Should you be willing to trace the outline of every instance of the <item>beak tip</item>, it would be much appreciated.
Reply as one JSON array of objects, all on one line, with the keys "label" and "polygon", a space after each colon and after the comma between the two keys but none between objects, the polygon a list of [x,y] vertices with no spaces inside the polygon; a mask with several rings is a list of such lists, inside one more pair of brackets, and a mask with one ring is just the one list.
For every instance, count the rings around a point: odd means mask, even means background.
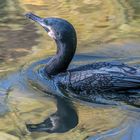
[{"label": "beak tip", "polygon": [[29,12],[25,14],[25,17],[30,18],[32,14],[33,13]]},{"label": "beak tip", "polygon": [[31,12],[29,12],[25,14],[25,18],[26,16],[27,18],[32,20],[38,22],[42,21],[42,18],[36,15]]}]

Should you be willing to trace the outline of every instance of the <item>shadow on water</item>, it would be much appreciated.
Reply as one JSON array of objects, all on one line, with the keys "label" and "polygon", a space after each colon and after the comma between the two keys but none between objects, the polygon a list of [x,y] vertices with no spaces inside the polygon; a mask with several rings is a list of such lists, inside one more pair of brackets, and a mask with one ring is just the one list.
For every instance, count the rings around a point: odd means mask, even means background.
[{"label": "shadow on water", "polygon": [[[42,30],[33,24],[26,21],[23,15],[26,12],[31,11],[43,17],[48,16],[55,16],[64,18],[70,21],[75,27],[77,31],[78,41],[77,55],[74,60],[70,68],[73,68],[82,65],[102,61],[112,61],[116,60],[140,67],[139,30],[139,0],[120,0],[116,1],[112,0],[105,1],[99,0],[95,1],[91,0],[65,1],[47,1],[42,0],[38,1],[26,0],[0,0],[0,13],[1,17],[0,22],[0,49],[0,72],[4,75],[0,81],[0,139],[11,137],[8,139],[20,139],[39,140],[44,139],[61,140],[72,139],[81,140],[85,139],[92,140],[139,140],[140,128],[140,94],[138,93],[118,95],[117,93],[95,95],[92,97],[79,97],[71,93],[64,92],[63,88],[57,87],[47,76],[46,79],[42,71],[44,66],[48,60],[41,60],[23,68],[19,67],[29,61],[35,61],[51,55],[54,51],[54,45],[49,38],[47,40]],[[21,73],[17,72],[6,75],[6,70],[10,73],[10,69],[18,69],[24,69]],[[55,101],[49,100],[49,95]],[[55,133],[62,133],[60,135]]]},{"label": "shadow on water", "polygon": [[[47,63],[49,59],[45,59],[34,63],[22,72],[27,83],[33,87],[34,87],[46,94],[54,97],[56,101],[57,107],[57,111],[49,116],[49,117],[42,122],[37,124],[27,124],[27,129],[31,132],[41,132],[56,133],[60,133],[68,131],[73,128],[78,124],[78,116],[73,104],[72,100],[84,103],[84,104],[92,106],[91,104],[95,103],[103,105],[114,105],[119,107],[122,109],[131,111],[134,110],[139,112],[139,109],[137,109],[129,107],[129,105],[134,106],[138,108],[140,107],[140,93],[137,92],[132,94],[126,93],[120,94],[116,93],[102,94],[95,94],[91,96],[81,97],[69,92],[70,93],[67,93],[60,87],[54,84],[54,81],[45,76],[44,73],[43,69],[45,64]],[[82,60],[82,64],[85,60],[85,63],[89,63],[96,60],[103,59],[109,59],[106,57],[82,55],[77,55],[74,59],[73,65],[70,66],[73,67],[77,67],[78,65],[77,63]],[[127,61],[131,60],[130,58],[126,59],[121,58],[120,61]],[[132,59],[138,59],[136,58],[138,57],[134,58]],[[110,61],[112,61],[113,57]]]},{"label": "shadow on water", "polygon": [[[5,89],[5,92],[9,90],[11,86],[15,84],[15,85],[19,87],[18,82],[24,88],[26,88],[24,90],[28,88],[34,88],[33,92],[38,92],[42,91],[41,93],[45,94],[45,98],[49,96],[53,97],[56,103],[57,110],[55,113],[51,113],[47,118],[44,114],[43,120],[45,121],[37,121],[41,123],[26,123],[26,118],[24,123],[29,131],[32,132],[47,132],[52,134],[55,133],[59,133],[68,132],[79,125],[79,113],[77,113],[77,105],[75,110],[75,102],[80,103],[84,104],[82,105],[87,105],[95,109],[99,107],[104,108],[109,107],[114,108],[112,107],[117,107],[125,111],[138,113],[140,112],[139,107],[139,95],[134,94],[128,96],[127,94],[119,95],[114,93],[106,95],[102,95],[96,94],[92,100],[88,100],[88,98],[84,99],[83,98],[74,96],[72,93],[65,93],[61,88],[56,86],[53,82],[53,80],[51,80],[47,77],[44,76],[43,70],[44,66],[47,62],[50,59],[44,59],[30,65],[30,64],[23,67],[21,72],[9,77],[8,79],[3,80],[0,85]],[[93,61],[105,61],[109,59],[109,61],[115,60],[117,58],[111,58],[100,56],[89,55],[85,55],[81,54],[82,55],[77,55],[74,59],[72,64],[71,67],[76,67],[82,64],[93,63]],[[89,137],[90,139],[91,140],[97,137],[105,136],[109,136],[111,134],[116,133],[121,131],[125,128],[127,129],[125,135],[128,136],[130,130],[125,127],[127,126],[121,127],[121,125],[116,128],[117,129],[113,129],[110,131],[104,131],[107,133],[98,135],[93,135],[96,137]],[[127,62],[129,63],[130,58],[124,58],[126,59],[121,58],[120,61]],[[137,126],[138,127],[137,131],[139,130],[139,126],[133,124],[135,130]],[[131,123],[129,122],[128,121],[129,127],[130,127]],[[26,87],[24,87],[24,82],[26,85]],[[6,108],[4,112],[8,111]],[[96,112],[93,116],[95,115],[96,117]],[[94,128],[94,125],[91,127]],[[82,127],[81,130],[79,131],[82,131]],[[135,60],[135,58],[132,59]],[[19,82],[22,81],[22,83]],[[7,98],[6,95],[5,98]],[[29,90],[27,93],[28,94]],[[126,125],[127,121],[125,124]],[[96,127],[98,126],[97,124]],[[131,128],[133,131],[132,127]]]},{"label": "shadow on water", "polygon": [[57,106],[57,111],[51,115],[45,120],[42,122],[38,124],[27,124],[27,127],[29,131],[34,132],[34,131],[41,132],[46,131],[44,132],[55,133],[60,133],[68,131],[73,128],[78,124],[78,116],[75,109],[74,108],[72,104],[73,103],[69,103],[71,102],[64,99],[60,98],[62,97],[55,96],[55,98]]},{"label": "shadow on water", "polygon": [[[82,96],[82,97],[76,94],[69,91],[70,92],[68,92],[59,85],[56,85],[55,82],[44,74],[44,68],[45,64],[49,61],[50,57],[49,59],[40,60],[40,61],[34,63],[26,70],[25,71],[25,77],[27,78],[27,82],[28,82],[33,86],[38,88],[39,90],[51,95],[56,95],[67,98],[72,99],[77,99],[80,101],[85,101],[90,103],[94,103],[108,105],[119,105],[122,103],[123,103],[137,107],[139,107],[140,105],[140,91],[139,89],[133,90],[132,89],[130,93],[127,92],[121,93],[114,92],[116,93],[99,93],[92,95],[86,96]],[[82,61],[81,65],[82,64],[84,63],[87,64],[92,63],[97,60],[102,60],[102,59],[106,61],[115,61],[116,58],[109,58],[109,60],[108,59],[108,57],[98,56],[82,55],[78,55],[74,57],[73,64],[69,67],[72,68],[76,67],[80,65],[80,61]],[[136,60],[140,58],[138,57],[131,58],[127,57],[129,58],[120,58],[119,62],[128,62],[132,60]]]}]

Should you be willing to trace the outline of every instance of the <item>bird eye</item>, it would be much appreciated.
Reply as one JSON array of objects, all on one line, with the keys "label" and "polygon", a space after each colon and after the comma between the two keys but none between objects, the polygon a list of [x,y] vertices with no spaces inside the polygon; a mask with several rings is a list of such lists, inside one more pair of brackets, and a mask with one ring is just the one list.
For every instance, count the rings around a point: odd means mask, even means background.
[{"label": "bird eye", "polygon": [[48,24],[48,21],[46,19],[42,20],[46,23],[44,24]]}]

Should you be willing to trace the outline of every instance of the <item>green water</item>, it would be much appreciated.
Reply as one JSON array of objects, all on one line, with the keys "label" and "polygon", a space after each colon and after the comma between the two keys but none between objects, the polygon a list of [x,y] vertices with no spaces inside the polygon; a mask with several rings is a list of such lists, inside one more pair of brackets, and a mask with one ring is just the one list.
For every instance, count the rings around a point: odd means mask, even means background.
[{"label": "green water", "polygon": [[45,58],[55,53],[55,43],[48,37],[46,33],[41,27],[25,18],[24,14],[31,11],[36,14],[43,17],[54,16],[64,18],[71,22],[74,26],[77,32],[78,40],[78,45],[76,53],[78,57],[72,62],[75,64],[86,64],[90,62],[99,61],[120,60],[131,65],[140,65],[140,21],[139,14],[140,4],[139,0],[70,0],[40,0],[36,1],[32,0],[0,0],[0,16],[1,14],[0,23],[0,74],[1,78],[0,83],[0,140],[25,140],[70,140],[83,140],[87,139],[92,140],[98,139],[105,140],[124,140],[133,138],[135,140],[139,140],[140,128],[140,109],[133,106],[120,105],[122,106],[113,106],[85,104],[79,101],[74,104],[79,120],[78,124],[75,128],[60,134],[56,133],[36,132],[31,133],[27,130],[26,125],[28,123],[38,123],[43,121],[48,116],[56,111],[56,101],[52,98],[45,95],[45,94],[28,84],[24,78],[21,71],[32,63]]}]

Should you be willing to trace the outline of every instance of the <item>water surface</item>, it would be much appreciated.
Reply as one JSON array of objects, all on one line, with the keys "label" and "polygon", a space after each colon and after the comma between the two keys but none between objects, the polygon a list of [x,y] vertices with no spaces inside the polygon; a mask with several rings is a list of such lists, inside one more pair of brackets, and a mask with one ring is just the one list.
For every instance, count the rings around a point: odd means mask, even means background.
[{"label": "water surface", "polygon": [[[139,100],[133,100],[133,104],[120,101],[115,102],[117,105],[113,104],[115,100],[107,100],[108,105],[93,103],[88,103],[73,99],[73,101],[64,101],[69,107],[62,111],[71,114],[70,110],[71,105],[78,117],[78,124],[74,128],[62,133],[33,132],[29,132],[26,127],[26,124],[34,124],[41,123],[57,110],[59,101],[51,95],[45,93],[45,90],[41,90],[36,84],[31,84],[26,78],[27,74],[26,69],[31,66],[33,62],[40,64],[40,61],[54,54],[56,50],[54,42],[49,38],[44,30],[39,26],[25,18],[24,14],[29,11],[44,17],[52,16],[64,18],[70,21],[76,29],[78,38],[78,45],[76,55],[71,66],[76,66],[89,63],[101,61],[109,61],[116,60],[140,67],[140,43],[139,39],[140,35],[140,21],[139,14],[140,4],[139,0],[110,0],[106,1],[100,0],[71,0],[73,1],[65,0],[66,1],[58,0],[41,0],[37,1],[29,0],[0,0],[0,12],[1,16],[0,23],[0,74],[1,78],[0,83],[0,139],[7,140],[5,139],[16,140],[20,139],[37,140],[54,140],[58,139],[65,140],[87,140],[85,139],[94,140],[130,140],[128,139],[138,140],[140,131],[140,119]],[[60,109],[63,105],[63,100],[60,104]],[[65,121],[64,124],[68,122]]]}]

